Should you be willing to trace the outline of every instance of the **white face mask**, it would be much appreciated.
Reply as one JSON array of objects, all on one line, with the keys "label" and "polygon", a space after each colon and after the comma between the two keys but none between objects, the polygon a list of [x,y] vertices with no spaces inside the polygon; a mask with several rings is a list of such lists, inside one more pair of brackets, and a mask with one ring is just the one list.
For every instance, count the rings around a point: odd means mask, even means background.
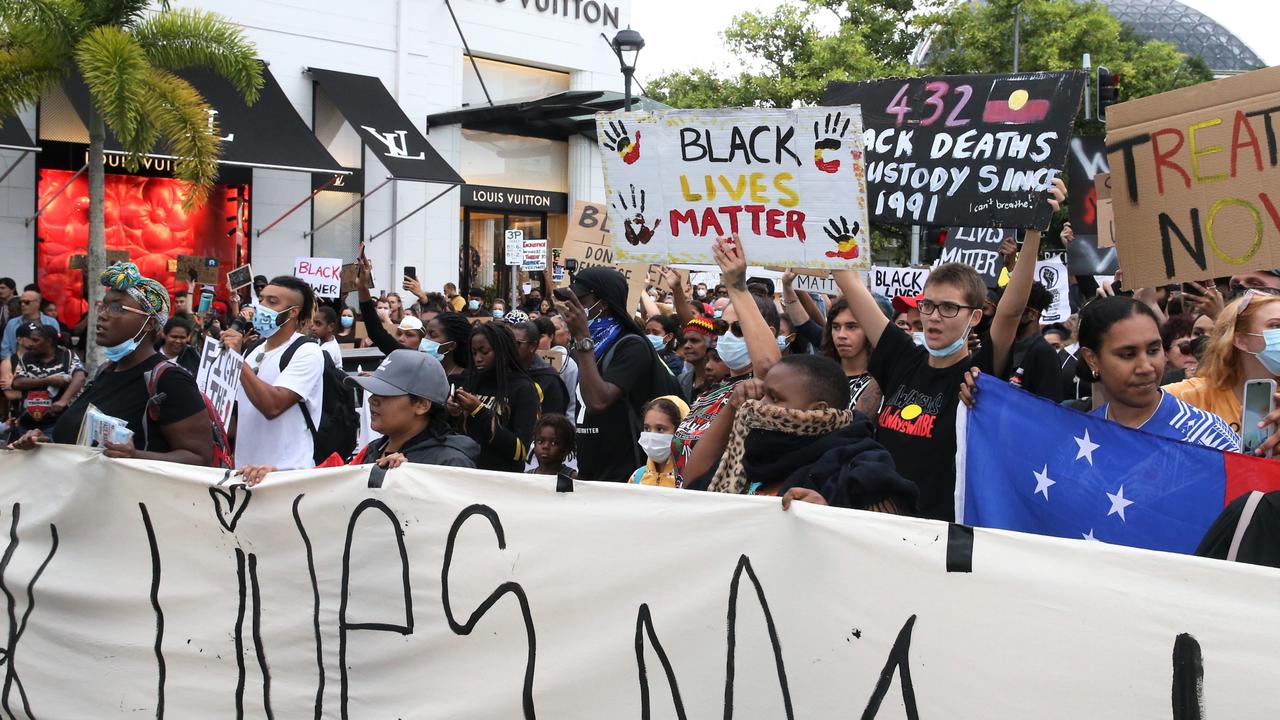
[{"label": "white face mask", "polygon": [[642,432],[639,437],[638,443],[648,457],[656,463],[662,463],[671,458],[673,434]]}]

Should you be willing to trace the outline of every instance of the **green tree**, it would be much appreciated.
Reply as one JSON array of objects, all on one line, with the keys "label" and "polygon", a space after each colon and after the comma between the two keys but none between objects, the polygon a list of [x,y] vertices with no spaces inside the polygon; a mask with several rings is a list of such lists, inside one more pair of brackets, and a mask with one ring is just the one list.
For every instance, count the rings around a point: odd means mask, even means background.
[{"label": "green tree", "polygon": [[[1013,68],[1013,35],[1016,6],[1021,6],[1019,70],[1024,71],[1066,70],[1080,68],[1084,52],[1090,54],[1094,67],[1105,66],[1122,76],[1121,101],[1157,94],[1213,79],[1202,59],[1185,55],[1169,42],[1141,38],[1109,13],[1106,7],[1096,0],[991,0],[980,5],[962,3],[946,11],[922,17],[921,22],[935,28],[924,65],[928,74],[954,74],[1008,72]],[[1099,123],[1091,121],[1078,124],[1077,133],[1102,135],[1106,129]]]},{"label": "green tree", "polygon": [[733,52],[745,69],[735,74],[723,74],[701,69],[673,72],[648,82],[649,97],[677,107],[791,107],[797,104],[817,104],[830,80],[859,80],[912,73],[907,59],[924,34],[911,20],[912,6],[933,7],[936,0],[914,3],[909,0],[800,0],[779,6],[771,12],[748,12],[737,15],[722,35],[727,48]]},{"label": "green tree", "polygon": [[[218,174],[221,138],[207,102],[175,70],[198,66],[210,68],[227,79],[249,104],[255,102],[263,81],[255,49],[240,29],[215,14],[196,10],[171,10],[163,0],[158,11],[149,11],[150,0],[0,0],[0,118],[36,102],[74,70],[81,74],[90,92],[88,181],[90,195],[88,269],[90,281],[89,328],[96,324],[96,277],[105,268],[104,217],[104,141],[108,127],[128,154],[126,166],[135,171],[144,155],[163,143],[175,158],[174,175],[188,183],[187,204],[202,202]],[[100,362],[93,332],[87,334],[90,363]]]}]

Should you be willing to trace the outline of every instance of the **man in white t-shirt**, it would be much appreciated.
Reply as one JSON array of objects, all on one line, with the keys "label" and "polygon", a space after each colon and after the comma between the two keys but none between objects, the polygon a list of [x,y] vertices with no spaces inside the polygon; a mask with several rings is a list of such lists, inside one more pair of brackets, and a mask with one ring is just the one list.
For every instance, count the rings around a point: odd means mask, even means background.
[{"label": "man in white t-shirt", "polygon": [[[323,397],[324,356],[321,347],[298,331],[311,315],[314,303],[312,290],[307,284],[292,276],[281,276],[272,280],[260,293],[253,320],[255,330],[266,341],[245,351],[237,399],[235,460],[237,467],[249,465],[272,465],[281,470],[315,467],[313,438],[302,409],[304,402],[314,428],[320,426]],[[220,335],[224,345],[239,352],[243,341],[242,334],[227,329]],[[295,345],[292,356],[282,371],[281,358]]]}]

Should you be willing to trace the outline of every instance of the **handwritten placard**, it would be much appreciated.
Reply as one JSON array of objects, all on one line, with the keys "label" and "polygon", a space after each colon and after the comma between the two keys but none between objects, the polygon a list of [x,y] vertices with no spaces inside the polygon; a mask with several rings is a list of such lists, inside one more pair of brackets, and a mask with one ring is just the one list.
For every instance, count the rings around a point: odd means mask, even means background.
[{"label": "handwritten placard", "polygon": [[1016,240],[1016,230],[1007,228],[985,228],[957,227],[949,229],[939,257],[939,263],[958,262],[972,267],[983,280],[985,285],[990,288],[998,287],[1003,267],[1002,257],[999,252],[1001,245],[1007,240],[1012,239]]},{"label": "handwritten placard", "polygon": [[239,354],[222,346],[216,339],[206,337],[200,359],[197,375],[197,386],[210,400],[224,423],[229,421],[235,403],[240,382],[240,376],[243,359]]},{"label": "handwritten placard", "polygon": [[925,282],[931,272],[930,268],[873,267],[869,272],[869,286],[872,292],[888,298],[899,296],[905,296],[912,297],[920,295],[923,291]]},{"label": "handwritten placard", "polygon": [[828,106],[861,105],[867,157],[868,200],[872,218],[880,222],[975,227],[1047,227],[1052,213],[1044,194],[1061,172],[1085,80],[1080,72],[1046,72],[1005,75],[942,76],[854,83],[837,81],[828,84],[822,103]]},{"label": "handwritten placard", "polygon": [[1097,246],[1101,248],[1115,247],[1115,227],[1113,203],[1111,195],[1111,179],[1109,173],[1100,173],[1094,180],[1096,203],[1096,214]]},{"label": "handwritten placard", "polygon": [[336,258],[298,257],[295,261],[294,275],[310,285],[318,297],[335,298],[340,296],[342,281],[342,270],[343,260]]},{"label": "handwritten placard", "polygon": [[737,233],[751,261],[766,265],[833,268],[868,267],[870,253],[862,147],[862,125],[857,107],[778,110],[682,110],[597,114],[597,119],[609,204],[616,221],[612,228],[613,246],[621,262],[711,263],[714,238]]},{"label": "handwritten placard", "polygon": [[1273,67],[1126,103],[1108,109],[1107,149],[1110,167],[1116,244],[1126,287],[1155,287],[1179,281],[1194,281],[1280,267],[1280,167],[1275,127],[1280,111],[1280,67]]}]

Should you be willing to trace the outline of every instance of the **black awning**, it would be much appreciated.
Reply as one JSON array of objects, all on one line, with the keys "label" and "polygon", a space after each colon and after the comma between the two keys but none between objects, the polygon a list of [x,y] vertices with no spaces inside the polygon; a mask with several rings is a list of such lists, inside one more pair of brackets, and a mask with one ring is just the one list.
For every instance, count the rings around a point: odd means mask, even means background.
[{"label": "black awning", "polygon": [[[221,163],[228,165],[307,172],[321,172],[331,174],[345,174],[349,172],[333,159],[299,115],[266,66],[262,69],[264,83],[257,101],[252,107],[248,106],[230,83],[212,71],[201,68],[184,69],[176,73],[192,84],[214,111],[223,138]],[[87,127],[90,102],[88,89],[77,73],[63,83],[66,94]],[[121,144],[108,132],[106,146],[107,152],[121,152]],[[161,146],[153,155],[164,156],[165,149]]]},{"label": "black awning", "polygon": [[[574,135],[582,134],[595,139],[595,113],[621,110],[625,103],[624,94],[613,91],[566,91],[542,97],[508,102],[492,106],[482,105],[428,115],[428,127],[460,125],[467,130],[558,140],[565,140]],[[633,98],[632,110],[660,110],[670,107],[647,98]]]},{"label": "black awning", "polygon": [[312,68],[308,71],[368,147],[373,150],[386,169],[397,179],[456,184],[461,184],[465,181],[433,148],[377,77]]},{"label": "black awning", "polygon": [[0,117],[0,150],[15,150],[27,152],[33,151],[38,152],[39,148],[31,139],[21,121],[15,116],[11,115],[4,117]]}]

